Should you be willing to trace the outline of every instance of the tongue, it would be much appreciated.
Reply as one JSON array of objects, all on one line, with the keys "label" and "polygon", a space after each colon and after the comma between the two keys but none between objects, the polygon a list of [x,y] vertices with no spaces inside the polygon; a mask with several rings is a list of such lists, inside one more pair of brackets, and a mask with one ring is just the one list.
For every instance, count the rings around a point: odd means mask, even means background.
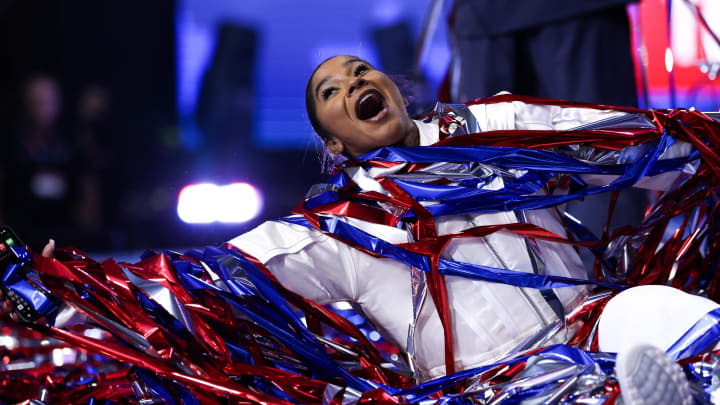
[{"label": "tongue", "polygon": [[369,93],[363,97],[358,106],[357,113],[358,119],[362,120],[366,120],[371,118],[375,116],[382,111],[384,107],[381,99],[379,95],[374,93]]}]

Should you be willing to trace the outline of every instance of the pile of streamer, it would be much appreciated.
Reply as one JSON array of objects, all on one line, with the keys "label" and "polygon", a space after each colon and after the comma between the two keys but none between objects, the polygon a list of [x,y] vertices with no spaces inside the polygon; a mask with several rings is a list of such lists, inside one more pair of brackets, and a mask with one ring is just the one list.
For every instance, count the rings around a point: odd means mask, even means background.
[{"label": "pile of streamer", "polygon": [[[614,373],[615,354],[597,352],[596,321],[604,305],[616,291],[638,284],[666,284],[719,301],[720,229],[717,218],[720,171],[720,124],[700,113],[688,110],[650,111],[624,109],[624,119],[566,131],[499,131],[479,133],[461,105],[439,105],[433,116],[450,135],[431,147],[385,147],[345,164],[326,183],[315,187],[286,221],[315,228],[374,256],[396,259],[428,274],[428,287],[441,317],[448,317],[447,301],[443,299],[443,275],[454,275],[531,288],[557,288],[589,283],[595,287],[591,296],[564,320],[578,331],[568,345],[529,348],[496,364],[456,372],[450,368],[446,377],[419,383],[396,351],[372,342],[348,319],[285,289],[260,262],[228,245],[184,252],[146,253],[138,263],[96,262],[75,248],[57,249],[54,260],[32,254],[32,264],[43,286],[84,317],[64,327],[17,323],[5,316],[2,321],[0,403],[152,404],[411,403],[614,403],[620,392]],[[611,217],[616,194],[641,180],[668,172],[679,173],[649,208],[639,227],[623,226],[597,236],[568,216],[565,221],[570,237],[565,238],[531,224],[523,223],[473,228],[456,235],[435,235],[433,221],[436,216],[552,207],[596,193],[613,193],[607,217]],[[439,258],[443,248],[451,238],[483,236],[502,229],[530,238],[570,244],[595,254],[594,280],[579,280],[470,265]],[[720,357],[710,350],[720,337],[717,317],[706,317],[673,346],[671,354],[684,368],[701,402],[720,395]],[[406,228],[414,235],[414,243],[392,245],[337,219],[340,215]],[[377,180],[388,193],[360,189],[347,173],[376,167],[395,168]],[[481,103],[510,101],[603,109],[614,108],[499,95]],[[658,158],[677,141],[693,144],[689,155],[668,159]],[[604,175],[613,180],[601,185],[586,184],[583,175]],[[446,355],[452,355],[452,331],[445,331]],[[504,187],[482,187],[499,179]]]}]

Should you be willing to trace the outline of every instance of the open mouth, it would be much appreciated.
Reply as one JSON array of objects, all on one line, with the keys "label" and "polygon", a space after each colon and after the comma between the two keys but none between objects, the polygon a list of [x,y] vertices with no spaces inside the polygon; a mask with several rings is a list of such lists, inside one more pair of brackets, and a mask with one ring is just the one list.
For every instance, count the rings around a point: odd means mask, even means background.
[{"label": "open mouth", "polygon": [[355,106],[357,118],[364,121],[377,117],[381,112],[385,110],[385,101],[383,96],[377,90],[369,89],[359,96]]}]

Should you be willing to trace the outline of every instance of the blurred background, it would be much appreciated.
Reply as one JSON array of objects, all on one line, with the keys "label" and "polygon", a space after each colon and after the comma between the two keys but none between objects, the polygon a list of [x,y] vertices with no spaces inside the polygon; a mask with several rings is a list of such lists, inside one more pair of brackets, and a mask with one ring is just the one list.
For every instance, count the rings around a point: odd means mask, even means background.
[{"label": "blurred background", "polygon": [[221,243],[265,220],[286,215],[313,183],[323,178],[320,148],[307,119],[303,101],[306,80],[317,64],[335,54],[356,54],[397,78],[409,98],[411,113],[426,111],[438,100],[459,102],[505,90],[520,94],[650,108],[693,107],[710,112],[720,109],[720,47],[715,33],[720,32],[720,2],[716,0],[678,1],[663,0],[571,2],[564,0],[533,1],[367,0],[362,2],[253,0],[60,1],[0,0],[0,223],[9,224],[36,249],[51,236],[61,245],[74,245],[91,252],[127,252],[145,248],[190,247]]}]

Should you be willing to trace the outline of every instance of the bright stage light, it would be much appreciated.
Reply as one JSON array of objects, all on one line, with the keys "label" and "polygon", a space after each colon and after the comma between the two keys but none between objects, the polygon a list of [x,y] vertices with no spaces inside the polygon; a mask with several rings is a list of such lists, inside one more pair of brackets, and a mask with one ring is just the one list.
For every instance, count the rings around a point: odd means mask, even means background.
[{"label": "bright stage light", "polygon": [[258,215],[262,207],[262,199],[258,189],[247,183],[234,183],[220,186],[209,183],[187,185],[179,192],[177,209],[178,215],[183,222],[196,224],[217,222],[230,223],[239,223],[248,221]]}]

